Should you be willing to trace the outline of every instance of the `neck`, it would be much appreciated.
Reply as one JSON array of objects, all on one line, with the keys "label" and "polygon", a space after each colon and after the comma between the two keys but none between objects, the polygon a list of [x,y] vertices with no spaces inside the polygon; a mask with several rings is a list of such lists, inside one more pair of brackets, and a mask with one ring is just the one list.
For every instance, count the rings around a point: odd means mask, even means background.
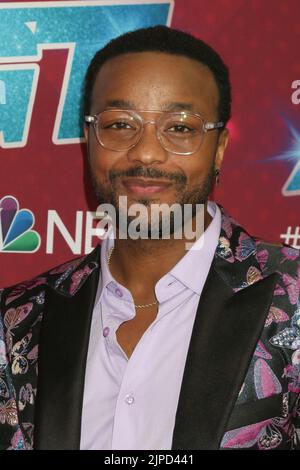
[{"label": "neck", "polygon": [[[148,291],[150,286],[153,291],[155,285],[160,278],[172,269],[187,251],[187,247],[197,240],[189,240],[184,237],[177,239],[173,237],[169,239],[139,239],[135,240],[129,239],[120,239],[117,234],[115,241],[115,245],[110,263],[110,269],[113,276],[118,282],[126,287],[132,292],[139,294],[144,291]],[[204,230],[206,230],[212,219],[207,210],[207,206],[205,203],[204,218]]]}]

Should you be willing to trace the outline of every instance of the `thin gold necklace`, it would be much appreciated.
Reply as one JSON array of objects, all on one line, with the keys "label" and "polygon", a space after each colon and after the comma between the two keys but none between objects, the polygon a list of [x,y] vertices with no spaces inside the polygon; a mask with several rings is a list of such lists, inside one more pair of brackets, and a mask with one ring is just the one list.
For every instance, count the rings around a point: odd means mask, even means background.
[{"label": "thin gold necklace", "polygon": [[[159,303],[158,302],[156,299],[154,302],[146,304],[137,304],[139,305],[134,304],[135,308],[145,308],[153,306]],[[107,261],[107,265],[109,266],[111,258],[114,248],[113,246],[108,253]]]}]

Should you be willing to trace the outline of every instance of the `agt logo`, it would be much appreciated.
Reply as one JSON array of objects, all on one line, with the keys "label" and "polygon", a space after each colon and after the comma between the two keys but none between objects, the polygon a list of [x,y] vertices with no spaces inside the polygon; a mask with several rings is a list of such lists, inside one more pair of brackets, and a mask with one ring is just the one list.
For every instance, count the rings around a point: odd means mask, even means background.
[{"label": "agt logo", "polygon": [[[21,209],[18,201],[13,195],[6,195],[0,201],[0,253],[33,253],[40,249],[41,245],[41,237],[36,231],[32,229],[35,223],[35,218],[33,212],[28,209]],[[57,237],[62,237],[69,249],[73,254],[90,253],[93,248],[93,242],[97,237],[97,243],[103,234],[103,229],[97,227],[97,223],[99,219],[95,212],[87,211],[76,211],[74,233],[70,233],[66,227],[61,217],[56,210],[48,210],[47,216],[46,243],[46,253],[51,255],[54,251],[54,244]]]},{"label": "agt logo", "polygon": [[0,2],[0,148],[19,148],[27,145],[31,121],[40,74],[40,63],[43,57],[43,51],[61,49],[67,51],[67,58],[57,111],[52,134],[52,142],[57,145],[77,143],[82,140],[82,130],[78,118],[81,113],[81,87],[88,64],[95,53],[113,38],[128,31],[157,24],[170,24],[173,8],[173,0],[79,0],[75,1],[57,1],[11,2]]},{"label": "agt logo", "polygon": [[[286,182],[282,190],[283,196],[291,196],[300,195],[300,132],[292,123],[287,120],[285,120],[288,128],[290,132],[292,139],[292,145],[281,154],[277,158],[294,162],[296,163],[294,167],[292,172]],[[294,105],[300,105],[300,80],[294,80],[291,85],[291,88],[294,90],[291,96],[291,100]]]}]

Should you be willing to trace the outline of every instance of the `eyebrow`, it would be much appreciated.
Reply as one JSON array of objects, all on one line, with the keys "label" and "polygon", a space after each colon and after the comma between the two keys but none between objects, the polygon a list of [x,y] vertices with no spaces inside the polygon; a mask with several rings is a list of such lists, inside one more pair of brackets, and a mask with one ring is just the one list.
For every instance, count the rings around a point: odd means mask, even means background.
[{"label": "eyebrow", "polygon": [[115,108],[122,109],[135,109],[135,105],[131,101],[116,99],[112,100],[108,100],[105,104],[105,109]]},{"label": "eyebrow", "polygon": [[166,103],[163,107],[164,110],[171,111],[184,110],[188,111],[192,111],[194,110],[194,106],[193,105],[189,103],[179,102],[169,102],[171,103]]},{"label": "eyebrow", "polygon": [[[113,100],[108,100],[105,105],[105,109],[110,109],[114,108],[121,109],[131,109],[136,110],[138,109],[133,102],[127,100],[119,99],[115,99]],[[192,111],[194,110],[194,106],[190,103],[180,102],[169,102],[171,103],[167,103],[163,104],[162,109],[164,111],[174,111],[181,110]]]}]

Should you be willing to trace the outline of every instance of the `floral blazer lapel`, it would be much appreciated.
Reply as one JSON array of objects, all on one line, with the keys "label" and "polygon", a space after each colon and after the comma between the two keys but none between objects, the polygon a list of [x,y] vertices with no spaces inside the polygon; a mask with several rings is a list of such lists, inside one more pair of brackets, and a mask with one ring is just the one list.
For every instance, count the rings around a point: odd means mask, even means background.
[{"label": "floral blazer lapel", "polygon": [[48,288],[46,292],[44,317],[41,327],[39,346],[39,366],[37,387],[38,391],[35,410],[34,449],[79,449],[80,443],[81,416],[86,362],[87,356],[91,322],[99,276],[99,249],[91,255],[83,261],[71,275],[66,276],[62,283],[54,288]]}]

